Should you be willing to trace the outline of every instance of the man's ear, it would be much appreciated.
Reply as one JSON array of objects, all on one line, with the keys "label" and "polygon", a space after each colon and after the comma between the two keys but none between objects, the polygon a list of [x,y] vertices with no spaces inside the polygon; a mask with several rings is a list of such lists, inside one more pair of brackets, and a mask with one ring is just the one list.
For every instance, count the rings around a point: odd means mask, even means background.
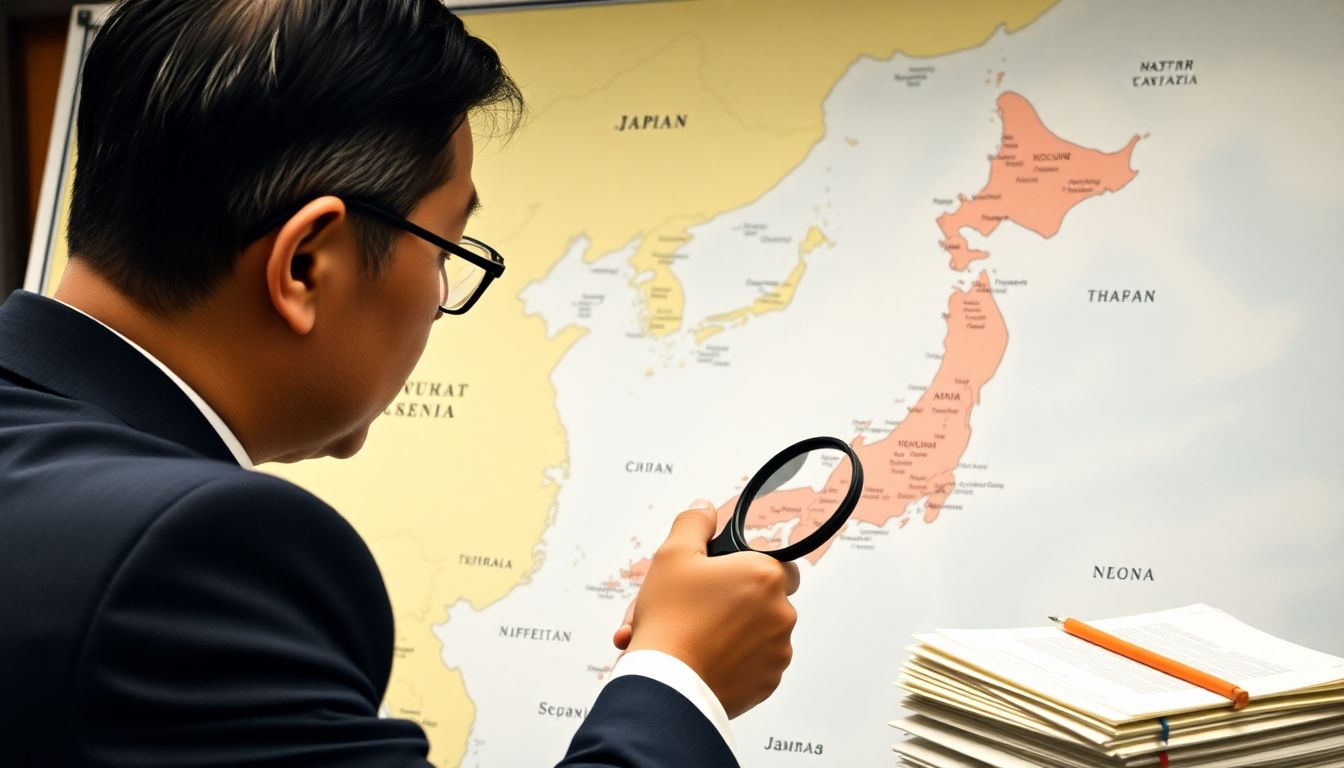
[{"label": "man's ear", "polygon": [[334,252],[337,231],[346,218],[346,209],[342,200],[333,196],[324,196],[313,200],[288,219],[280,228],[271,247],[266,263],[266,280],[269,297],[278,315],[296,334],[307,335],[316,324],[318,300],[331,279],[333,270],[339,260]]}]

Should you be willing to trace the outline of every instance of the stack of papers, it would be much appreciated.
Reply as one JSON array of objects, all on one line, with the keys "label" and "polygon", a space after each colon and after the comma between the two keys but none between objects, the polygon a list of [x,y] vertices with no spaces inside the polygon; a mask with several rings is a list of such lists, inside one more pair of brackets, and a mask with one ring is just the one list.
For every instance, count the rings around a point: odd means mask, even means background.
[{"label": "stack of papers", "polygon": [[912,737],[894,746],[903,764],[928,768],[1153,766],[1158,768],[1266,766],[1293,768],[1344,766],[1344,659],[1301,647],[1253,628],[1216,609],[1200,604],[1156,613],[1094,621],[1089,625],[1238,685],[1250,694],[1250,704],[1238,712],[1228,699],[1063,632],[1058,626],[993,630],[945,630],[918,636],[898,683],[908,694],[902,704],[912,715],[890,723]]}]

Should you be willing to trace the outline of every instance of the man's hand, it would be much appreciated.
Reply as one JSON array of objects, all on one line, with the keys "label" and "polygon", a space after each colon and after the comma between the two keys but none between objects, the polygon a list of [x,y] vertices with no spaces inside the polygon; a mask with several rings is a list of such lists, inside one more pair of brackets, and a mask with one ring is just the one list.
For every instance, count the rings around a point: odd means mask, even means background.
[{"label": "man's hand", "polygon": [[748,552],[709,558],[705,547],[716,531],[715,511],[708,505],[683,512],[674,521],[670,534],[654,556],[636,602],[632,604],[624,623],[613,639],[618,648],[629,650],[658,650],[678,658],[692,668],[717,696],[730,718],[738,716],[764,700],[776,689],[792,656],[790,636],[798,615],[787,598],[799,587],[799,572],[794,564],[780,562],[764,554]]}]

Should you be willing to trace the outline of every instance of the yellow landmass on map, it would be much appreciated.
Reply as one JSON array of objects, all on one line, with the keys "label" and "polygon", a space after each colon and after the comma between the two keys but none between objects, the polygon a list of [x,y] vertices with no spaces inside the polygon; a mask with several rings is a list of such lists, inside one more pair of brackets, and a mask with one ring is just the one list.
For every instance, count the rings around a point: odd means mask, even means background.
[{"label": "yellow landmass on map", "polygon": [[823,244],[831,244],[819,227],[812,226],[799,248],[799,261],[785,280],[769,289],[747,306],[707,317],[695,330],[696,343],[700,344],[709,338],[729,328],[743,325],[750,317],[783,310],[792,302],[806,269],[805,256]]},{"label": "yellow landmass on map", "polygon": [[753,302],[751,309],[752,313],[756,315],[782,310],[792,301],[798,285],[806,269],[806,262],[801,259],[787,278],[777,286],[771,288]]},{"label": "yellow landmass on map", "polygon": [[[474,713],[459,672],[448,668],[432,626],[445,620],[447,606],[463,600],[479,611],[527,580],[540,562],[539,540],[550,521],[558,487],[546,472],[564,472],[567,465],[564,431],[557,418],[549,372],[583,332],[573,327],[548,340],[541,319],[526,317],[507,291],[478,302],[471,313],[437,322],[428,350],[410,382],[445,385],[451,396],[403,395],[391,407],[417,405],[408,411],[430,415],[382,417],[376,422],[362,454],[350,461],[324,460],[283,467],[265,467],[314,491],[346,516],[368,542],[389,588],[397,627],[397,650],[385,705],[390,714],[418,721],[430,736],[435,762],[452,766],[460,760]],[[507,563],[509,567],[492,567],[484,562]]]},{"label": "yellow landmass on map", "polygon": [[727,329],[724,325],[710,324],[702,324],[696,328],[695,335],[695,340],[697,344],[702,344],[708,339],[722,332]]},{"label": "yellow landmass on map", "polygon": [[[527,125],[509,141],[478,146],[476,181],[486,207],[470,231],[501,249],[508,272],[469,314],[438,322],[428,351],[411,382],[440,383],[439,394],[409,393],[376,423],[364,452],[348,462],[322,461],[270,469],[307,487],[341,510],[366,539],[387,581],[397,624],[397,650],[385,709],[423,724],[432,744],[431,759],[445,768],[460,763],[475,712],[459,673],[446,665],[432,629],[460,599],[481,610],[530,578],[540,563],[539,542],[552,518],[557,486],[567,467],[565,431],[556,411],[550,372],[583,333],[571,327],[549,338],[542,319],[526,316],[518,292],[547,273],[579,232],[588,237],[590,261],[641,237],[633,262],[647,334],[668,335],[682,328],[684,296],[674,265],[694,226],[760,197],[799,163],[823,132],[822,101],[836,81],[859,56],[936,56],[980,45],[1001,25],[1014,32],[1035,19],[1056,0],[931,4],[918,0],[832,5],[801,0],[702,0],[484,13],[467,17],[468,27],[492,41],[525,93],[532,111]],[[742,319],[759,309],[787,305],[802,275],[801,261],[783,285],[739,311]],[[61,198],[60,240],[44,290],[53,290],[63,267],[67,184]],[[623,120],[667,117],[667,128],[617,131]]]},{"label": "yellow landmass on map", "polygon": [[684,305],[683,286],[673,275],[672,268],[681,251],[690,240],[685,228],[699,220],[688,217],[676,217],[653,228],[649,235],[645,237],[630,261],[636,272],[635,282],[642,299],[641,322],[655,335],[664,335],[677,329],[682,323],[681,309]]},{"label": "yellow landmass on map", "polygon": [[806,256],[817,248],[824,244],[833,245],[820,228],[813,226],[808,231],[803,242],[800,246],[800,256]]}]

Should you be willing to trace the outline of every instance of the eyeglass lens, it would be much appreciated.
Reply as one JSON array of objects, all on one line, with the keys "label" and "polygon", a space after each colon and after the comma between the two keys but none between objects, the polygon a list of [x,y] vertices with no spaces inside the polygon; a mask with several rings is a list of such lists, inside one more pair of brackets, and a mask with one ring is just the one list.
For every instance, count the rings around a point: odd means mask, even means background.
[{"label": "eyeglass lens", "polygon": [[[441,306],[446,309],[456,309],[466,304],[476,292],[486,275],[485,270],[465,259],[452,253],[444,252],[440,254]],[[465,238],[460,246],[487,259],[491,256],[484,248]]]}]

